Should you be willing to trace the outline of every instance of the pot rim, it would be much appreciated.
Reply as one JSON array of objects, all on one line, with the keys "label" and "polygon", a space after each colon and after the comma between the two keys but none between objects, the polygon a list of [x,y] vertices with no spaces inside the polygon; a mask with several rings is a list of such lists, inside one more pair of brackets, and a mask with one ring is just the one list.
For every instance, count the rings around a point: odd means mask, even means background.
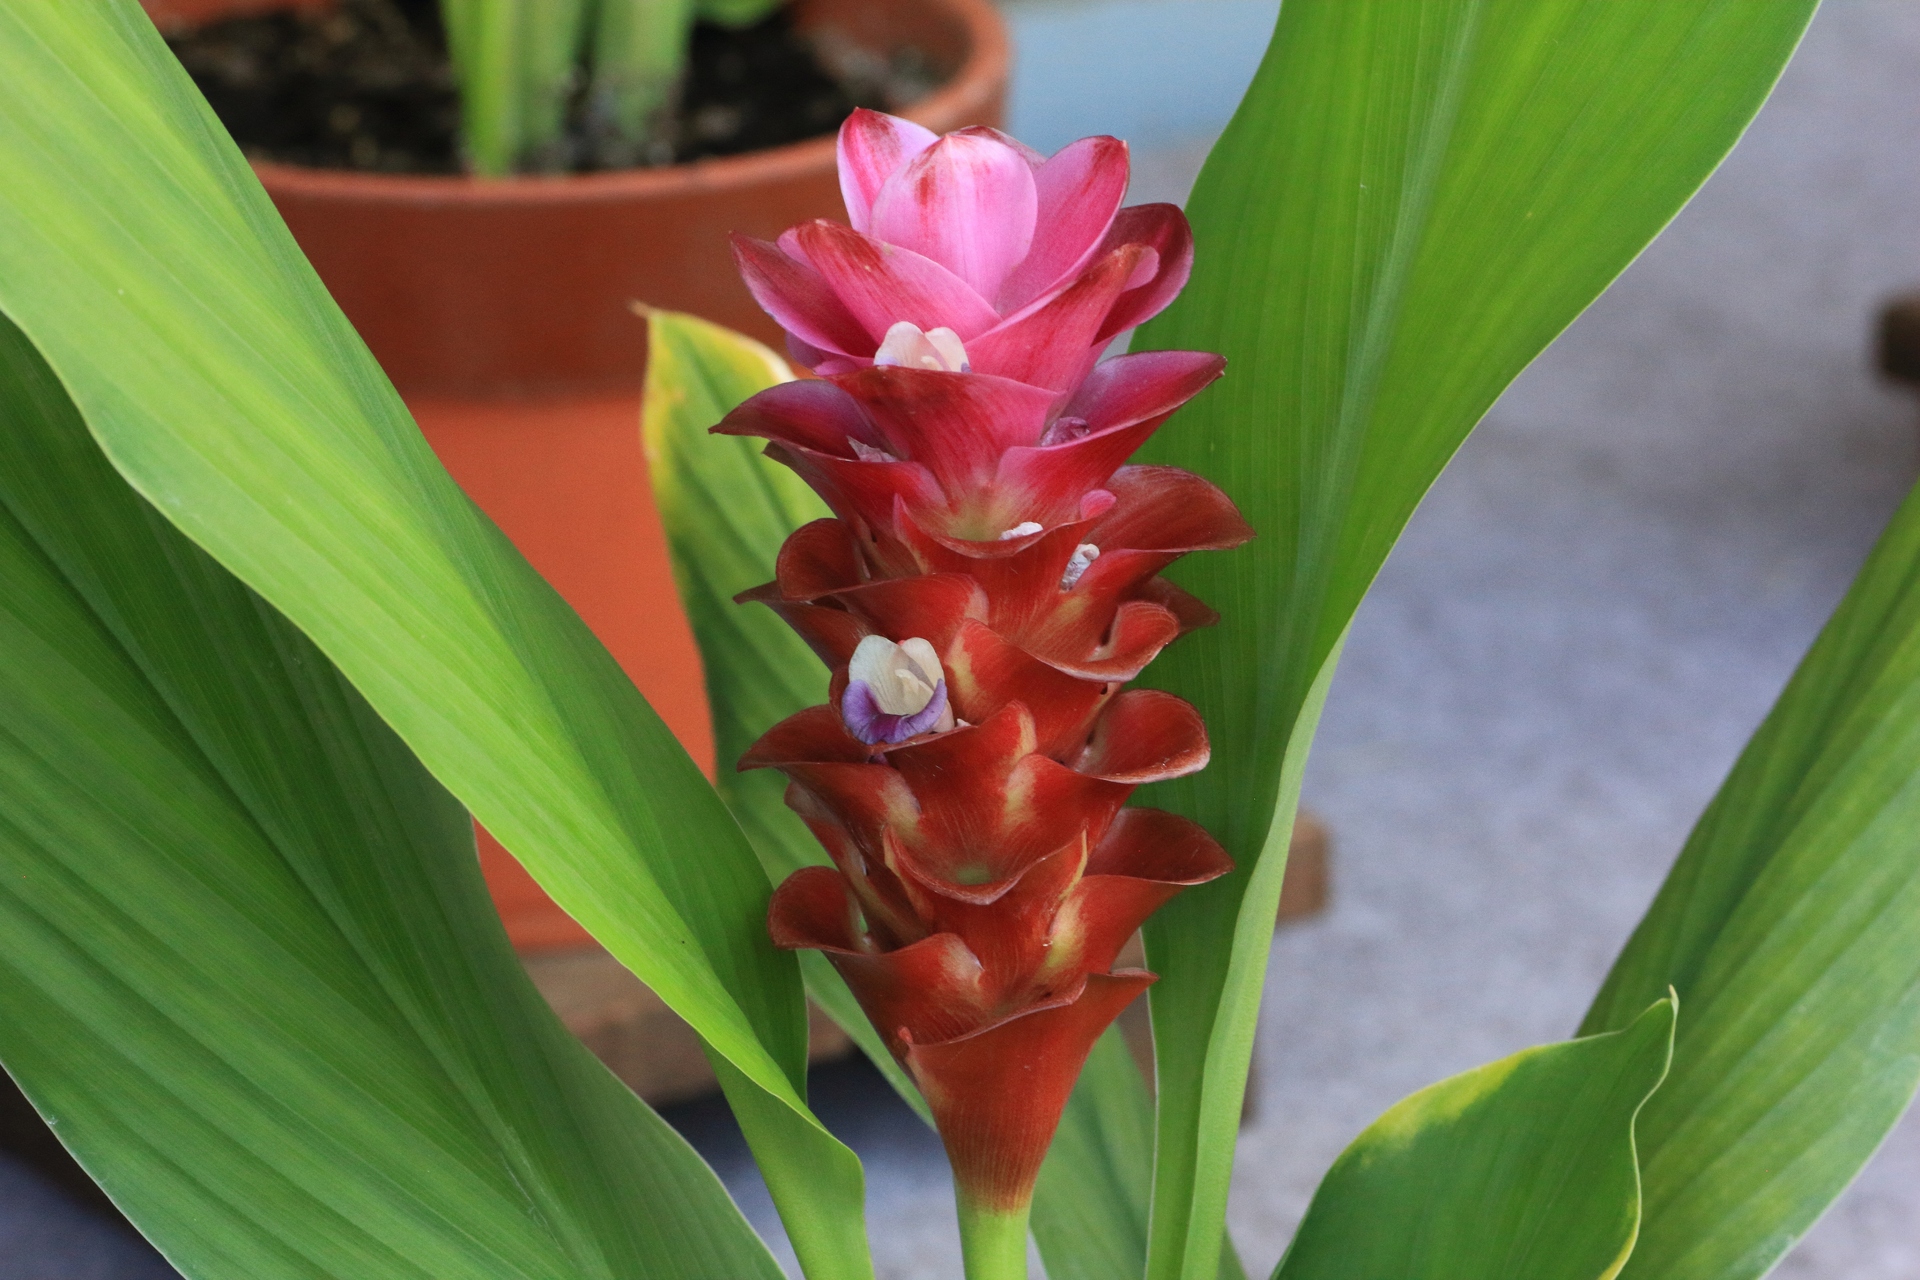
[{"label": "pot rim", "polygon": [[[261,182],[276,192],[423,206],[628,201],[742,188],[819,171],[836,165],[836,138],[829,134],[737,155],[706,158],[668,166],[587,173],[484,178],[467,175],[377,173],[263,161],[250,162]],[[999,93],[1010,67],[1010,46],[1004,23],[989,0],[927,0],[957,13],[968,31],[970,47],[965,60],[942,85],[900,112],[903,117],[940,132],[977,111],[980,102]]]}]

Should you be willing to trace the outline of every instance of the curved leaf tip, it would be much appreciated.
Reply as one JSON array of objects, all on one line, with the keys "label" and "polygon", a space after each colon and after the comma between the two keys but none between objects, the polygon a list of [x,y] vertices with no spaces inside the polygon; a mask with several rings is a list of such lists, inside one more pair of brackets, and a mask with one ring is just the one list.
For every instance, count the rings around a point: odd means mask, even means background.
[{"label": "curved leaf tip", "polygon": [[1377,1280],[1414,1275],[1451,1280],[1610,1280],[1622,1269],[1636,1241],[1640,1218],[1640,1181],[1633,1126],[1642,1106],[1664,1080],[1671,1058],[1678,997],[1669,994],[1621,1031],[1529,1049],[1422,1089],[1388,1110],[1340,1156],[1322,1183],[1274,1280]]}]

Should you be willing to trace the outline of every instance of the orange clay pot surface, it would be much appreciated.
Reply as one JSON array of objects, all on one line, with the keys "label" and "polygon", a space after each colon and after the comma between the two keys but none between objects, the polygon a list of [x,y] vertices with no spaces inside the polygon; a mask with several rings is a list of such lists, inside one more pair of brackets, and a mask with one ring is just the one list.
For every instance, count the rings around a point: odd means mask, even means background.
[{"label": "orange clay pot surface", "polygon": [[[257,163],[258,176],[320,276],[410,406],[425,436],[451,474],[593,629],[697,761],[712,773],[713,746],[697,649],[677,601],[664,537],[653,505],[637,429],[646,335],[632,302],[691,312],[777,344],[780,331],[752,302],[730,261],[728,231],[768,238],[809,217],[843,218],[831,136],[758,152],[657,169],[501,180],[374,174]],[[951,73],[942,87],[901,113],[939,132],[1001,120],[1009,57],[1005,28],[988,0],[795,0],[800,23],[832,39],[881,53],[913,45]],[[481,864],[514,944],[524,952],[573,949],[592,941],[483,830]],[[144,0],[162,29],[275,9],[327,7],[328,0]]]}]

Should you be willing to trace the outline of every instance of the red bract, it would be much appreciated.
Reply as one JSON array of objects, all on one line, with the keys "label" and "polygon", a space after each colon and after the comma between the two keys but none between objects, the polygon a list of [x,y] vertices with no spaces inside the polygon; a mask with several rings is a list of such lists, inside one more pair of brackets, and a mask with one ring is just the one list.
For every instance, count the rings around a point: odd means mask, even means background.
[{"label": "red bract", "polygon": [[1170,302],[1188,273],[1191,238],[1172,205],[1122,210],[1127,151],[1114,139],[1086,139],[1045,160],[992,130],[968,129],[939,140],[910,123],[860,111],[841,131],[842,183],[854,227],[809,223],[772,244],[736,242],[747,281],[821,379],[782,384],[747,401],[714,430],[757,437],[820,492],[835,514],[794,532],[779,554],[775,580],[741,597],[775,608],[832,669],[828,701],[775,725],[740,763],[785,772],[788,802],[825,846],[833,864],[797,872],[774,893],[769,926],[778,946],[825,951],[931,1104],[966,1203],[990,1213],[1022,1212],[1071,1087],[1094,1040],[1154,976],[1111,967],[1128,937],[1175,892],[1230,870],[1228,857],[1203,829],[1170,813],[1124,806],[1135,786],[1201,769],[1209,746],[1194,708],[1163,692],[1123,689],[1166,644],[1214,617],[1204,605],[1157,575],[1183,553],[1236,546],[1252,532],[1218,488],[1182,470],[1125,463],[1171,413],[1220,374],[1223,361],[1207,353],[1159,352],[1095,361],[1109,338]]}]

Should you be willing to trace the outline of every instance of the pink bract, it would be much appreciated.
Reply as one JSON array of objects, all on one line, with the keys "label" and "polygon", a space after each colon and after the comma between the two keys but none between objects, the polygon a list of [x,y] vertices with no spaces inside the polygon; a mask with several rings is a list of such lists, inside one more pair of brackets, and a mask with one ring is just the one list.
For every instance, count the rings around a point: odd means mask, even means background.
[{"label": "pink bract", "polygon": [[851,226],[818,221],[792,228],[775,244],[735,236],[736,261],[755,298],[787,330],[793,358],[819,374],[845,373],[871,365],[890,327],[905,320],[925,331],[947,327],[967,346],[973,371],[1009,377],[1061,393],[1072,390],[1112,337],[1157,313],[1181,290],[1191,266],[1192,235],[1179,208],[1160,203],[1121,209],[1130,173],[1126,144],[1109,137],[1084,138],[1047,159],[991,128],[970,128],[939,138],[908,122],[863,109],[850,117],[840,134],[841,183]]}]

